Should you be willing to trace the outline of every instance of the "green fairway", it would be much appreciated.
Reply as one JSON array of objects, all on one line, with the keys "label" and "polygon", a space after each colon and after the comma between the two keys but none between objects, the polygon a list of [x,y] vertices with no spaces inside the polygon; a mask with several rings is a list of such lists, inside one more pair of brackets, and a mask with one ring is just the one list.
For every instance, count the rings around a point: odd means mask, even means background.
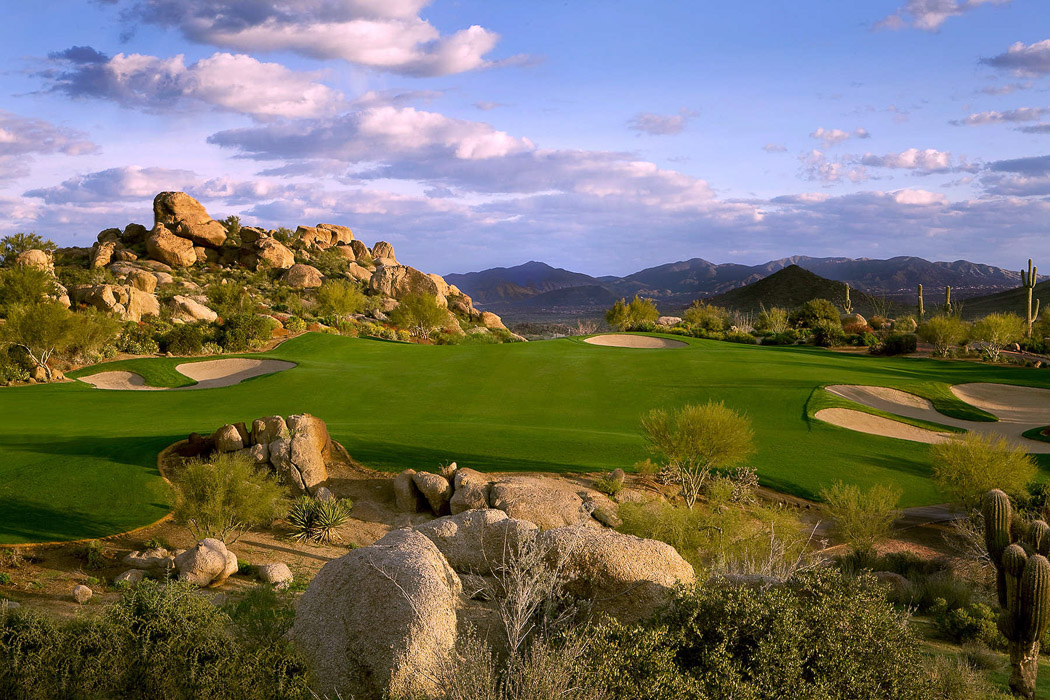
[{"label": "green fairway", "polygon": [[[765,485],[810,498],[824,485],[839,478],[863,485],[888,482],[903,488],[905,507],[944,501],[929,479],[925,446],[836,428],[810,418],[814,391],[825,384],[866,384],[896,387],[930,397],[943,412],[979,418],[946,390],[950,384],[985,381],[1050,387],[1050,372],[970,363],[847,355],[809,347],[764,347],[688,339],[686,348],[645,350],[593,346],[574,339],[503,345],[423,346],[308,333],[263,356],[298,362],[295,368],[226,388],[169,392],[102,391],[80,383],[0,389],[0,544],[99,537],[150,523],[167,513],[167,491],[154,465],[158,450],[193,431],[208,433],[223,424],[274,414],[312,413],[326,420],[331,432],[357,460],[377,469],[432,468],[446,459],[480,470],[591,471],[630,466],[647,455],[639,429],[639,416],[650,409],[718,399],[752,417],[759,451],[752,460]],[[77,375],[119,368],[138,372],[157,385],[188,384],[173,369],[182,360],[159,358],[99,365]]]}]

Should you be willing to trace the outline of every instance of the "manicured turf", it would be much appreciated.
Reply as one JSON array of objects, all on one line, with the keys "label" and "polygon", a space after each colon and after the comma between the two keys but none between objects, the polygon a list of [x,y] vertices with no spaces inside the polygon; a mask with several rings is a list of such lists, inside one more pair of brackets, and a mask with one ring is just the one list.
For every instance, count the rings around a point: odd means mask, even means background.
[{"label": "manicured turf", "polygon": [[[891,386],[926,395],[951,412],[966,413],[968,408],[946,391],[949,384],[983,381],[1050,387],[1050,371],[928,360],[856,356],[803,347],[763,347],[687,339],[689,348],[645,350],[593,346],[574,339],[503,345],[423,346],[309,334],[289,341],[265,356],[298,362],[294,369],[224,388],[177,392],[126,392],[97,390],[80,383],[0,389],[0,543],[97,537],[149,523],[166,513],[166,490],[155,469],[156,452],[192,431],[211,432],[223,423],[250,420],[265,415],[310,412],[326,420],[332,433],[358,460],[377,469],[432,468],[445,460],[484,470],[586,471],[628,467],[647,456],[638,419],[647,410],[715,399],[748,414],[754,423],[758,449],[753,461],[765,485],[810,498],[825,484],[840,479],[861,484],[894,483],[904,490],[903,506],[943,502],[930,480],[925,445],[856,433],[810,419],[806,410],[815,388],[828,384],[865,384]],[[142,372],[150,380],[174,384],[173,367],[181,360],[162,358],[95,366],[89,372],[118,368]]]}]

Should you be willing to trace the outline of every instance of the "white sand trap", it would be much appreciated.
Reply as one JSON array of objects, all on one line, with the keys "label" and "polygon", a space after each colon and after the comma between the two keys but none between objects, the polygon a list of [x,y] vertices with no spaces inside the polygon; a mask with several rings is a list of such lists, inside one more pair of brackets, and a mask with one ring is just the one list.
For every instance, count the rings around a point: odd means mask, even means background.
[{"label": "white sand trap", "polygon": [[[1050,425],[1050,390],[1037,388],[987,383],[973,383],[954,386],[951,390],[959,399],[996,416],[999,422],[976,422],[949,417],[937,411],[929,400],[898,390],[884,387],[837,385],[825,387],[829,392],[866,406],[904,417],[929,421],[967,430],[1006,438],[1031,453],[1050,454],[1050,444],[1021,437],[1028,429]],[[901,424],[901,429],[891,429],[899,422],[871,416],[885,423],[883,432],[842,424],[831,419],[826,422],[864,432],[925,442],[930,440],[904,436],[903,429],[919,430],[926,434],[932,432]],[[823,409],[816,414],[822,421],[821,414],[833,409]],[[879,424],[868,421],[869,428]]]},{"label": "white sand trap", "polygon": [[685,342],[671,339],[639,335],[617,334],[606,334],[584,339],[584,342],[594,345],[612,347],[654,349],[662,349],[683,347],[688,346]]},{"label": "white sand trap", "polygon": [[816,412],[815,417],[830,424],[856,431],[875,435],[931,444],[943,442],[951,437],[950,433],[932,431],[878,416],[850,409],[840,408],[826,408]]},{"label": "white sand trap", "polygon": [[114,390],[165,391],[196,390],[231,386],[251,378],[283,371],[295,367],[295,363],[278,360],[266,360],[239,358],[231,358],[197,362],[182,363],[175,367],[178,372],[198,382],[194,386],[174,388],[147,387],[143,378],[137,374],[125,371],[104,372],[85,377],[81,380],[100,389]]}]

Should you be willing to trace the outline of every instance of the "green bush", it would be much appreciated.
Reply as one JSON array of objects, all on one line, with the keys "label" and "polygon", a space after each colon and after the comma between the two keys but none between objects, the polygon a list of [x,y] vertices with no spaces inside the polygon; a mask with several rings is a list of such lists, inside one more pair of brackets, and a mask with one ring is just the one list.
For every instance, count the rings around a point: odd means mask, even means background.
[{"label": "green bush", "polygon": [[654,302],[635,295],[631,302],[626,302],[626,299],[619,299],[606,313],[606,320],[611,328],[621,331],[649,331],[655,327],[655,322],[659,317],[659,313]]},{"label": "green bush", "polygon": [[793,345],[797,343],[798,339],[798,334],[794,331],[789,330],[779,333],[774,333],[766,336],[761,339],[761,344],[774,346],[781,345]]},{"label": "green bush", "polygon": [[39,249],[52,254],[56,253],[57,247],[55,243],[32,232],[28,233],[20,232],[3,237],[0,241],[0,266],[9,266],[19,254],[28,250]]},{"label": "green bush", "polygon": [[204,324],[196,323],[176,325],[162,338],[162,346],[165,351],[177,356],[188,356],[201,354],[204,342],[208,339],[208,330]]},{"label": "green bush", "polygon": [[966,326],[962,320],[956,316],[938,315],[927,320],[917,328],[917,336],[924,341],[933,345],[935,354],[946,357],[952,348],[965,340],[967,332]]},{"label": "green bush", "polygon": [[882,342],[869,347],[869,352],[874,355],[887,356],[905,355],[915,352],[917,348],[917,339],[914,333],[893,333],[885,338]]},{"label": "green bush", "polygon": [[[429,340],[432,333],[442,328],[448,320],[448,312],[446,308],[441,306],[433,295],[427,294],[409,294],[401,298],[398,305],[389,315],[391,322],[424,340]],[[385,329],[380,332],[380,336],[393,340],[398,340],[397,332],[392,329]],[[387,330],[394,331],[387,335]]]},{"label": "green bush", "polygon": [[728,314],[725,309],[707,304],[696,300],[683,314],[683,321],[692,328],[712,332],[724,331],[728,325]]},{"label": "green bush", "polygon": [[899,514],[897,507],[901,494],[901,490],[878,483],[863,491],[857,486],[840,482],[821,490],[820,497],[825,503],[825,511],[835,522],[835,532],[855,551],[872,551],[877,543],[889,536],[894,521]]},{"label": "green bush", "polygon": [[307,328],[307,323],[301,318],[297,316],[293,316],[284,323],[284,328],[291,333],[295,333],[295,334],[304,332]]},{"label": "green bush", "polygon": [[834,303],[826,299],[817,298],[803,303],[789,314],[789,322],[794,326],[800,328],[814,328],[822,321],[835,326],[840,326],[840,317],[838,309]]},{"label": "green bush", "polygon": [[239,352],[260,346],[271,338],[275,326],[270,318],[252,313],[240,313],[225,319],[217,335],[217,342],[228,352]]},{"label": "green bush", "polygon": [[997,649],[1005,648],[1007,642],[1001,635],[997,627],[997,614],[990,606],[983,603],[974,603],[966,606],[950,607],[946,599],[940,598],[935,601],[932,611],[938,629],[944,636],[956,643],[977,642],[989,647]]},{"label": "green bush", "polygon": [[45,271],[31,267],[18,265],[7,269],[0,270],[0,316],[6,316],[9,309],[20,306],[39,304],[45,297],[56,293],[54,279]]},{"label": "green bush", "polygon": [[154,355],[160,352],[159,344],[154,336],[153,330],[147,325],[133,322],[128,322],[115,342],[117,349],[121,352],[137,355]]},{"label": "green bush", "polygon": [[624,485],[622,481],[612,479],[607,475],[595,480],[593,487],[595,490],[610,496],[614,496],[622,490]]},{"label": "green bush", "polygon": [[986,492],[993,489],[1000,489],[1010,494],[1025,494],[1028,486],[1036,477],[1038,470],[1035,460],[1023,448],[1000,437],[973,432],[968,432],[930,447],[930,458],[933,469],[933,477],[938,486],[956,502],[970,508],[977,507]]},{"label": "green bush", "polygon": [[830,347],[843,345],[846,341],[846,336],[837,320],[833,322],[825,319],[820,319],[812,324],[813,340],[814,345],[821,347]]},{"label": "green bush", "polygon": [[745,344],[756,344],[759,342],[756,337],[749,333],[738,331],[733,331],[725,334],[724,341]]},{"label": "green bush", "polygon": [[235,316],[250,313],[253,309],[253,303],[245,287],[232,281],[225,284],[215,283],[208,285],[205,292],[210,307],[224,319]]},{"label": "green bush", "polygon": [[309,699],[306,664],[285,640],[279,638],[256,644],[242,642],[245,631],[188,584],[174,581],[165,585],[147,581],[124,591],[120,600],[101,614],[61,621],[26,607],[0,617],[0,697],[16,700],[63,700],[67,698],[130,698],[144,700],[152,698],[230,700],[280,698]]}]

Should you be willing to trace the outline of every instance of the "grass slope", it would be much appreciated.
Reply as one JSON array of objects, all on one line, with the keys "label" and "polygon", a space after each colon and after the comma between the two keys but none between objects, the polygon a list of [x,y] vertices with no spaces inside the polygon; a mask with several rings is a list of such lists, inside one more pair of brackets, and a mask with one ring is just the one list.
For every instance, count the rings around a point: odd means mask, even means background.
[{"label": "grass slope", "polygon": [[[298,362],[298,367],[231,387],[187,392],[125,392],[97,390],[79,383],[0,389],[0,533],[0,544],[97,537],[153,522],[167,511],[166,489],[154,466],[157,451],[193,431],[208,433],[224,423],[249,420],[265,415],[310,412],[326,420],[332,434],[361,462],[378,469],[431,468],[448,459],[481,470],[589,471],[628,467],[646,456],[638,419],[647,410],[715,399],[752,417],[758,450],[753,461],[765,485],[810,498],[825,484],[840,479],[860,484],[893,483],[903,489],[905,507],[943,501],[930,480],[925,448],[913,443],[849,431],[807,418],[807,404],[814,389],[829,383],[887,385],[927,396],[950,384],[983,381],[1050,387],[1050,372],[930,360],[843,355],[815,348],[750,346],[685,338],[690,347],[670,350],[642,350],[592,346],[575,339],[504,345],[422,346],[307,333],[262,356]],[[169,372],[179,360],[157,358],[119,364],[159,383],[171,383]]]},{"label": "grass slope", "polygon": [[[1027,308],[1027,290],[1020,287],[989,295],[965,299],[960,301],[963,317],[969,319],[978,319],[991,313],[1004,312],[1010,312],[1023,316]],[[1037,284],[1033,290],[1033,307],[1036,300],[1041,300],[1041,309],[1050,308],[1050,281],[1046,281]]]}]

